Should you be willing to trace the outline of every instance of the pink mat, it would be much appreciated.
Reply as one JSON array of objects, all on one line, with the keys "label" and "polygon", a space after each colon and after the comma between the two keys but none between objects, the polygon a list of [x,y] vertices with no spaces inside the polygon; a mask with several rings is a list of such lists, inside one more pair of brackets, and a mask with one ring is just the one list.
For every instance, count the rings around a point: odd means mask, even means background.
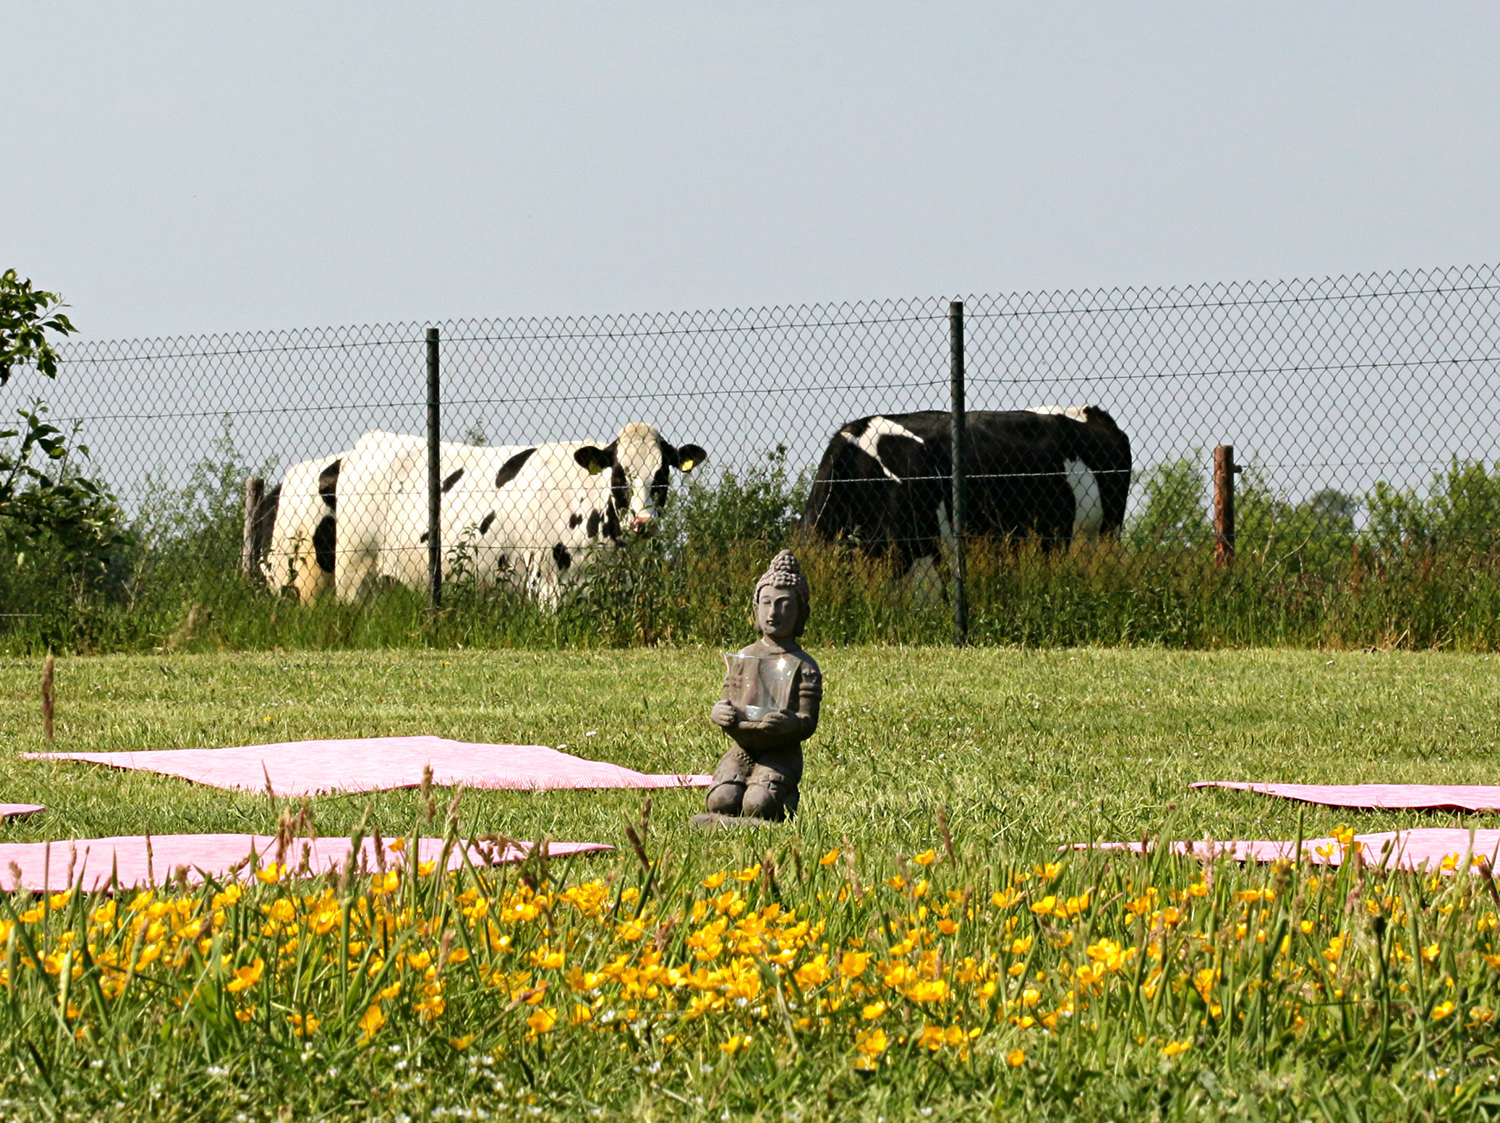
[{"label": "pink mat", "polygon": [[1460,810],[1477,812],[1500,811],[1500,786],[1428,785],[1391,784],[1321,785],[1213,781],[1193,783],[1192,788],[1216,787],[1247,791],[1310,803],[1355,809],[1407,809]]},{"label": "pink mat", "polygon": [[7,803],[0,803],[0,819],[23,817],[46,809],[43,805]]},{"label": "pink mat", "polygon": [[[70,887],[88,891],[105,889],[114,876],[121,887],[166,883],[182,867],[190,884],[199,884],[209,875],[222,880],[251,881],[256,870],[276,860],[276,838],[246,834],[189,834],[181,835],[108,837],[73,841],[0,844],[0,890],[64,891]],[[307,876],[342,870],[351,852],[350,839],[295,839],[284,857],[289,871]],[[518,861],[529,855],[532,843],[510,843],[502,846],[474,842],[454,847],[447,861],[449,870],[463,866],[465,849],[472,865],[481,866]],[[614,849],[602,843],[546,843],[548,857]],[[417,839],[418,861],[432,861],[441,857],[444,841],[438,837]],[[361,845],[356,865],[370,872],[378,868],[375,841],[366,838]],[[384,843],[386,868],[401,866],[405,860],[404,852],[392,851],[390,841]],[[248,860],[253,851],[258,856],[254,864]]]},{"label": "pink mat", "polygon": [[[1362,859],[1368,866],[1411,871],[1427,871],[1441,868],[1447,858],[1461,863],[1465,856],[1487,859],[1493,869],[1500,851],[1500,829],[1470,830],[1458,828],[1417,828],[1406,830],[1355,835],[1350,848],[1359,847]],[[1171,853],[1208,860],[1222,858],[1239,862],[1269,862],[1295,855],[1294,841],[1250,840],[1175,841],[1169,844]],[[1344,850],[1333,837],[1303,840],[1303,857],[1308,864],[1338,866],[1344,859]],[[1146,853],[1155,847],[1153,842],[1074,843],[1073,849],[1113,849]]]},{"label": "pink mat", "polygon": [[332,792],[359,792],[419,786],[425,765],[431,765],[435,786],[514,789],[560,789],[708,787],[710,775],[645,774],[610,763],[588,760],[542,746],[467,743],[433,736],[317,740],[231,748],[24,754],[27,758],[84,761],[165,774],[220,788],[264,792],[269,784],[276,796],[293,797]]}]

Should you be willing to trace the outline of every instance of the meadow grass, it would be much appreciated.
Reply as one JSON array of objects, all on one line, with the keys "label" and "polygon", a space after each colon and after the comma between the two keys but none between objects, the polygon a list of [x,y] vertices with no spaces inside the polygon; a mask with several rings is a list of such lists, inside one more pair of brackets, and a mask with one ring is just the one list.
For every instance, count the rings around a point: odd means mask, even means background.
[{"label": "meadow grass", "polygon": [[[1103,839],[1326,836],[1346,822],[1362,832],[1420,825],[1500,826],[1500,816],[1341,812],[1186,786],[1196,778],[1490,783],[1495,747],[1496,656],[1453,653],[839,647],[816,651],[828,686],[796,823],[705,835],[688,825],[702,792],[630,792],[462,793],[416,791],[314,798],[305,808],[318,835],[421,833],[610,842],[614,854],[449,876],[255,883],[237,901],[219,885],[116,900],[8,898],[1,1031],[14,1062],[0,1077],[7,1116],[194,1118],[532,1116],[958,1118],[1044,1113],[1048,1118],[1474,1116],[1497,1110],[1492,1010],[1500,1008],[1500,950],[1490,945],[1496,902],[1477,879],[1259,868],[1057,850],[1062,843]],[[717,648],[567,652],[449,650],[79,657],[59,660],[56,749],[99,750],[228,745],[310,738],[431,733],[467,740],[544,743],[651,772],[709,771],[726,742],[705,717],[723,674]],[[16,757],[42,748],[38,658],[0,660],[0,765],[6,800],[47,804],[44,815],[5,824],[5,841],[212,831],[271,833],[303,803],[221,792],[172,779]]]}]

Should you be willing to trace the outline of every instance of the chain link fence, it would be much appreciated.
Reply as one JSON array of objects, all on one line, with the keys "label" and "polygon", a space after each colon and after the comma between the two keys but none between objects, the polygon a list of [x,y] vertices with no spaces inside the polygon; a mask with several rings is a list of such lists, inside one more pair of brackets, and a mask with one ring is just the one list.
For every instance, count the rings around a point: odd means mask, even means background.
[{"label": "chain link fence", "polygon": [[[472,320],[69,344],[55,383],[20,372],[3,391],[7,414],[38,397],[89,451],[73,468],[108,484],[126,520],[159,536],[183,520],[238,517],[246,479],[262,477],[280,506],[244,532],[271,584],[348,598],[371,589],[337,573],[358,544],[366,578],[418,585],[435,527],[452,575],[511,585],[555,607],[599,544],[654,519],[673,550],[721,549],[724,542],[694,543],[679,512],[685,503],[724,514],[718,532],[774,545],[791,540],[826,452],[828,480],[858,503],[942,506],[949,492],[948,428],[919,430],[921,411],[948,412],[952,399],[951,296],[934,298],[649,315]],[[984,457],[996,441],[1021,441],[1026,456],[977,475],[1003,478],[1004,500],[981,490],[970,512],[970,533],[1071,538],[1098,525],[1099,479],[1055,412],[1040,430],[985,429],[984,412],[1099,406],[1128,438],[1132,475],[1118,537],[1125,567],[1134,552],[1212,552],[1211,449],[1229,443],[1238,465],[1239,556],[1312,558],[1320,543],[1335,542],[1338,556],[1446,542],[1493,554],[1500,509],[1500,438],[1495,421],[1500,337],[1500,285],[1492,265],[1293,281],[961,297],[969,457]],[[829,530],[851,553],[867,557],[908,538],[898,571],[935,541],[940,573],[950,511],[929,510],[942,527],[870,517]],[[433,520],[426,505],[429,333],[435,327],[440,378],[442,506]],[[934,448],[935,458],[908,460],[879,439],[904,434]],[[1038,514],[1061,485],[1074,504],[1059,531]],[[658,460],[633,447],[632,423],[655,429]],[[874,414],[893,420],[864,439],[844,427]],[[864,474],[832,461],[843,446],[864,454]],[[664,505],[649,485],[666,481],[675,497]],[[646,490],[626,495],[642,473]]]}]

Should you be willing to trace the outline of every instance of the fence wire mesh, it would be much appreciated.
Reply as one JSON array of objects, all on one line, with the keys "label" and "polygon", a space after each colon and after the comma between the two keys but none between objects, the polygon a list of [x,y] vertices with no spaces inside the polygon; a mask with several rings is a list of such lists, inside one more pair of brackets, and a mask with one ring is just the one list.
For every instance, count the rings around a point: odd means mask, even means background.
[{"label": "fence wire mesh", "polygon": [[[12,411],[39,397],[90,452],[71,467],[108,485],[128,522],[159,540],[185,521],[238,520],[246,477],[264,477],[279,506],[265,510],[252,542],[270,584],[348,598],[382,580],[421,585],[427,569],[427,328],[437,327],[441,368],[441,539],[450,577],[509,583],[555,607],[598,545],[652,520],[682,558],[748,536],[765,545],[791,541],[801,519],[863,555],[942,555],[949,514],[950,299],[945,297],[667,314],[472,320],[68,344],[55,383],[21,371],[1,392]],[[963,296],[972,535],[1068,538],[1117,523],[1122,553],[1212,550],[1210,477],[1213,446],[1234,445],[1240,549],[1301,559],[1443,541],[1493,553],[1500,512],[1500,441],[1494,421],[1500,356],[1500,288],[1493,265],[1294,281]],[[1124,462],[1085,425],[1052,411],[1087,406],[1106,411],[1130,445]],[[1111,512],[1109,474],[1131,469],[1123,512]],[[840,520],[827,513],[830,494],[855,510]],[[633,424],[652,426],[660,442],[647,449]],[[992,413],[1040,409],[1017,420]]]}]

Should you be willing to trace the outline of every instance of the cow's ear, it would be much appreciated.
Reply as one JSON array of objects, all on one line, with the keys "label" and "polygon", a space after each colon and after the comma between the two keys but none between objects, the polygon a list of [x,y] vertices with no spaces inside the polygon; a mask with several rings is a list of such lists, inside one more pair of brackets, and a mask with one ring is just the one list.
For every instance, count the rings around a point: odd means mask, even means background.
[{"label": "cow's ear", "polygon": [[611,465],[612,458],[610,450],[599,448],[595,446],[584,446],[575,451],[574,456],[575,461],[592,475],[599,474]]},{"label": "cow's ear", "polygon": [[678,466],[681,472],[687,473],[706,460],[706,453],[701,447],[694,444],[687,444],[677,449]]}]

